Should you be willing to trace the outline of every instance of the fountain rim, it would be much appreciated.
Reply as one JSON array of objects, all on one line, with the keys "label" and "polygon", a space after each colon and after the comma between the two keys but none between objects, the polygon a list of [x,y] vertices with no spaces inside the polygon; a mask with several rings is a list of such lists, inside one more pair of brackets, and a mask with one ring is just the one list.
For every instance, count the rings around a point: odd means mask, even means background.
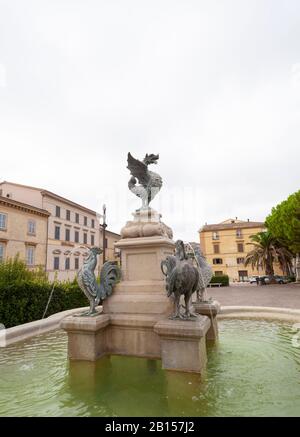
[{"label": "fountain rim", "polygon": [[[251,319],[271,321],[278,321],[294,323],[300,322],[300,309],[294,309],[282,307],[245,306],[223,306],[217,317],[219,321],[231,319]],[[5,334],[5,345],[1,344],[1,337],[0,340],[0,347],[5,347],[18,342],[22,341],[40,334],[42,334],[59,329],[61,321],[66,317],[71,315],[88,309],[88,307],[83,307],[56,313],[46,318],[9,328],[0,331],[0,336]]]},{"label": "fountain rim", "polygon": [[237,319],[253,319],[260,320],[290,322],[295,323],[300,322],[300,309],[295,309],[283,307],[276,307],[254,306],[223,306],[218,316],[218,320]]}]

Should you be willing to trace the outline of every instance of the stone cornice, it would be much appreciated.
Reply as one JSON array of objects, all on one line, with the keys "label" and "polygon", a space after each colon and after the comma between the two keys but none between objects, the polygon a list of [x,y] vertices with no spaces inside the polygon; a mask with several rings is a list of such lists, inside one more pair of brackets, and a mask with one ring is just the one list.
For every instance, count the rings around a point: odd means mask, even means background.
[{"label": "stone cornice", "polygon": [[0,205],[2,205],[7,207],[16,209],[29,213],[44,217],[48,217],[51,215],[48,211],[20,202],[6,197],[0,196]]}]

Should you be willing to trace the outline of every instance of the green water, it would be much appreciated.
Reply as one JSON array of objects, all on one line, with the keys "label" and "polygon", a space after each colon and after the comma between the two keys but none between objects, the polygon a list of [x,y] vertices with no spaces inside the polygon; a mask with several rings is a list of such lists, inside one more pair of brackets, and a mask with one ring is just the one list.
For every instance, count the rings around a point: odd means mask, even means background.
[{"label": "green water", "polygon": [[260,321],[240,320],[233,320],[220,323],[220,340],[217,346],[208,347],[208,365],[205,377],[201,380],[198,375],[161,370],[161,361],[137,358],[113,356],[103,358],[96,363],[80,362],[69,363],[67,359],[67,338],[63,332],[58,331],[39,336],[15,345],[0,349],[0,415],[21,416],[278,416],[300,416],[300,348],[293,348],[291,342],[293,334],[291,325]]}]

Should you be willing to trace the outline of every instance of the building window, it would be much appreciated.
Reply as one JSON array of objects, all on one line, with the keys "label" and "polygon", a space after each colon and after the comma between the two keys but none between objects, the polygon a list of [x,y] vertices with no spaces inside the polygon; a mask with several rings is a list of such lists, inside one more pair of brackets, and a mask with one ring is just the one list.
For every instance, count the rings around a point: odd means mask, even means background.
[{"label": "building window", "polygon": [[4,259],[4,251],[5,247],[4,249],[4,244],[2,243],[0,243],[0,261],[1,263]]},{"label": "building window", "polygon": [[78,243],[79,241],[79,231],[75,231],[75,242]]},{"label": "building window", "polygon": [[59,226],[55,226],[55,239],[58,240],[60,239],[60,228]]},{"label": "building window", "polygon": [[220,248],[219,244],[214,244],[213,246],[214,254],[219,254],[220,252]]},{"label": "building window", "polygon": [[88,217],[84,216],[84,226],[87,226],[87,218]]},{"label": "building window", "polygon": [[28,223],[28,234],[33,235],[37,234],[36,233],[36,222],[33,220],[29,220]]},{"label": "building window", "polygon": [[79,214],[77,213],[75,213],[75,222],[78,223],[79,223]]},{"label": "building window", "polygon": [[239,279],[240,282],[244,282],[248,280],[248,272],[245,270],[241,271],[238,271]]},{"label": "building window", "polygon": [[91,235],[91,245],[94,245],[95,243],[94,235]]},{"label": "building window", "polygon": [[91,227],[94,228],[95,226],[95,220],[93,219],[91,219]]},{"label": "building window", "polygon": [[223,271],[215,271],[214,275],[215,273],[215,276],[222,276],[223,275]]},{"label": "building window", "polygon": [[237,259],[237,264],[244,264],[244,259],[245,261],[244,257],[240,257],[238,258]]},{"label": "building window", "polygon": [[220,258],[214,258],[213,260],[213,264],[223,264],[223,260]]},{"label": "building window", "polygon": [[34,266],[34,256],[35,248],[32,246],[27,246],[26,251],[26,264],[29,266]]},{"label": "building window", "polygon": [[237,229],[236,232],[236,237],[238,238],[242,238],[242,229]]},{"label": "building window", "polygon": [[75,270],[78,270],[79,268],[79,258],[76,257],[75,260]]},{"label": "building window", "polygon": [[65,241],[70,241],[70,229],[65,229]]},{"label": "building window", "polygon": [[237,247],[238,252],[244,252],[244,244],[243,243],[239,243],[238,242]]},{"label": "building window", "polygon": [[59,206],[56,206],[56,217],[60,217],[60,214],[61,210]]},{"label": "building window", "polygon": [[66,210],[66,220],[70,221],[71,217],[71,213],[70,210]]},{"label": "building window", "polygon": [[69,257],[65,259],[65,270],[69,270],[70,268],[70,258]]},{"label": "building window", "polygon": [[83,243],[86,244],[87,244],[87,235],[85,232],[83,235]]},{"label": "building window", "polygon": [[0,217],[0,229],[5,230],[6,228],[6,220],[7,216],[6,214],[2,214],[1,212]]},{"label": "building window", "polygon": [[212,239],[215,240],[219,240],[219,233],[216,231],[212,233]]},{"label": "building window", "polygon": [[54,257],[54,270],[59,270],[59,257]]}]

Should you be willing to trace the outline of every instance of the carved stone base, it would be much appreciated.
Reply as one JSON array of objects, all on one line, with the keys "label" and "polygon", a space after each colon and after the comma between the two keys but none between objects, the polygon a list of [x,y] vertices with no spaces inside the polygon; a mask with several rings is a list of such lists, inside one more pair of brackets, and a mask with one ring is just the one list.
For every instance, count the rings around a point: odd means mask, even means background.
[{"label": "carved stone base", "polygon": [[196,321],[171,320],[152,315],[114,314],[110,315],[100,314],[98,316],[81,318],[70,316],[62,321],[61,326],[68,334],[68,355],[71,360],[95,361],[102,356],[111,354],[126,355],[156,359],[162,359],[162,365],[164,369],[202,373],[206,365],[206,351],[205,336],[210,324],[209,318],[200,315]]},{"label": "carved stone base", "polygon": [[110,322],[110,318],[108,315],[100,314],[98,316],[92,317],[78,317],[70,316],[66,318],[61,322],[60,327],[66,331],[68,335],[68,355],[69,359],[74,360],[97,361],[96,360],[106,354],[107,350],[107,342],[106,338],[107,328]]},{"label": "carved stone base", "polygon": [[220,303],[217,301],[213,301],[211,302],[197,302],[193,303],[193,305],[195,313],[209,317],[211,324],[206,336],[207,340],[217,341],[218,337],[218,330],[217,315],[220,311],[221,307],[220,308]]},{"label": "carved stone base", "polygon": [[161,221],[161,215],[154,210],[150,208],[143,210],[139,210],[133,213],[134,219],[133,221],[128,221],[121,231],[122,238],[130,238],[149,237],[160,236],[172,239],[173,235],[172,229],[170,228]]},{"label": "carved stone base", "polygon": [[191,372],[202,373],[206,367],[207,358],[205,336],[210,326],[210,321],[208,317],[203,316],[199,316],[196,320],[192,321],[172,320],[161,320],[155,325],[154,330],[161,338],[161,352],[162,366],[164,369]]}]

